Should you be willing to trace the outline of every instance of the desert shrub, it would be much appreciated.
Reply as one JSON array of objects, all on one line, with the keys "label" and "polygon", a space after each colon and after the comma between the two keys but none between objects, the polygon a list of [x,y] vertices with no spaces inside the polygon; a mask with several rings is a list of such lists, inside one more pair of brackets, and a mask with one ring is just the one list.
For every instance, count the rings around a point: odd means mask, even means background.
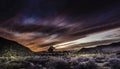
[{"label": "desert shrub", "polygon": [[31,67],[27,68],[30,69],[43,69],[42,65],[36,64],[38,65],[35,65]]},{"label": "desert shrub", "polygon": [[1,69],[20,69],[20,66],[16,64],[2,64],[1,66],[0,64]]},{"label": "desert shrub", "polygon": [[7,62],[6,59],[0,59],[0,63],[4,63]]},{"label": "desert shrub", "polygon": [[107,63],[104,63],[103,67],[110,67],[109,62],[105,62]]},{"label": "desert shrub", "polygon": [[97,69],[98,67],[96,63],[92,61],[87,61],[89,62],[80,62],[76,67],[75,65],[74,69]]},{"label": "desert shrub", "polygon": [[120,59],[116,58],[113,58],[109,60],[109,65],[111,68],[112,69],[120,69]]},{"label": "desert shrub", "polygon": [[7,65],[16,66],[19,68],[27,68],[31,66],[32,66],[31,63],[24,61],[12,61],[8,63],[7,64]]},{"label": "desert shrub", "polygon": [[80,62],[84,62],[89,61],[89,58],[84,57],[81,57],[77,58],[77,61]]},{"label": "desert shrub", "polygon": [[71,58],[70,64],[72,68],[79,65],[79,63],[80,63],[84,62],[82,63],[87,62],[89,61],[89,58],[85,57],[75,57]]},{"label": "desert shrub", "polygon": [[45,57],[47,58],[43,58],[39,57],[40,58],[33,58],[35,59],[31,58],[27,58],[25,61],[32,63],[35,65],[38,65],[36,64],[40,65],[45,66],[45,65],[49,60],[49,58]]},{"label": "desert shrub", "polygon": [[72,66],[76,66],[80,63],[76,60],[71,60],[70,63],[71,66],[74,67]]},{"label": "desert shrub", "polygon": [[106,61],[108,60],[104,57],[98,57],[94,58],[95,62],[100,63],[108,62]]},{"label": "desert shrub", "polygon": [[71,69],[69,64],[64,60],[60,59],[55,59],[57,60],[52,60],[50,61],[46,64],[48,69]]},{"label": "desert shrub", "polygon": [[71,60],[71,57],[63,56],[62,59],[68,62],[72,61]]}]

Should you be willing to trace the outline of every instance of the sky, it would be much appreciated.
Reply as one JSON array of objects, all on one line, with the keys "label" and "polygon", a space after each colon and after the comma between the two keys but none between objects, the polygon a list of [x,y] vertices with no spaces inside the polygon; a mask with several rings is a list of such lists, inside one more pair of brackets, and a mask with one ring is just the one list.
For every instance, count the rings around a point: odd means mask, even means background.
[{"label": "sky", "polygon": [[78,50],[84,47],[94,47],[100,45],[108,44],[116,42],[120,42],[120,1],[114,0],[1,0],[0,3],[0,37],[4,37],[4,38],[12,40],[24,45],[25,46],[29,48],[34,52],[47,51],[48,48],[52,45],[54,46],[56,51],[74,50]]}]

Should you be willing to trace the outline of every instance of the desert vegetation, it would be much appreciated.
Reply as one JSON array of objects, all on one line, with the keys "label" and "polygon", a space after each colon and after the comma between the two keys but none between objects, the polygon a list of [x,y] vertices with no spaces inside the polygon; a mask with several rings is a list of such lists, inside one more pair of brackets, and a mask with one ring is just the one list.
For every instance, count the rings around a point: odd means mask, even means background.
[{"label": "desert vegetation", "polygon": [[1,57],[0,60],[0,69],[120,69],[120,60],[119,55],[113,54],[115,55],[92,55],[92,57],[89,53],[88,56],[74,55],[54,56],[34,56],[18,57]]}]

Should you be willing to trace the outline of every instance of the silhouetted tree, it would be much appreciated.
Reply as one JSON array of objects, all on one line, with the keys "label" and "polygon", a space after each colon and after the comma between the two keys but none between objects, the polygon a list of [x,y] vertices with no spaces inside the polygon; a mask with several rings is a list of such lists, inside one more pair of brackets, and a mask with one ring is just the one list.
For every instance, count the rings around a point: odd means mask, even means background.
[{"label": "silhouetted tree", "polygon": [[52,46],[50,46],[48,50],[48,52],[53,52],[55,48]]}]

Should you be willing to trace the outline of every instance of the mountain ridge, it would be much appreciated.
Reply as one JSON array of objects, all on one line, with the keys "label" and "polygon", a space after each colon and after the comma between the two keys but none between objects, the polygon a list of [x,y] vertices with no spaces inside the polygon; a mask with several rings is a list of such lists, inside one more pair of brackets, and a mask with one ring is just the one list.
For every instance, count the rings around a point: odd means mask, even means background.
[{"label": "mountain ridge", "polygon": [[90,52],[94,53],[98,53],[96,52],[101,53],[105,53],[116,52],[120,52],[120,42],[116,42],[118,43],[114,43],[107,45],[100,45],[95,47],[89,48],[83,48],[78,51],[79,52],[81,52],[92,53]]}]

